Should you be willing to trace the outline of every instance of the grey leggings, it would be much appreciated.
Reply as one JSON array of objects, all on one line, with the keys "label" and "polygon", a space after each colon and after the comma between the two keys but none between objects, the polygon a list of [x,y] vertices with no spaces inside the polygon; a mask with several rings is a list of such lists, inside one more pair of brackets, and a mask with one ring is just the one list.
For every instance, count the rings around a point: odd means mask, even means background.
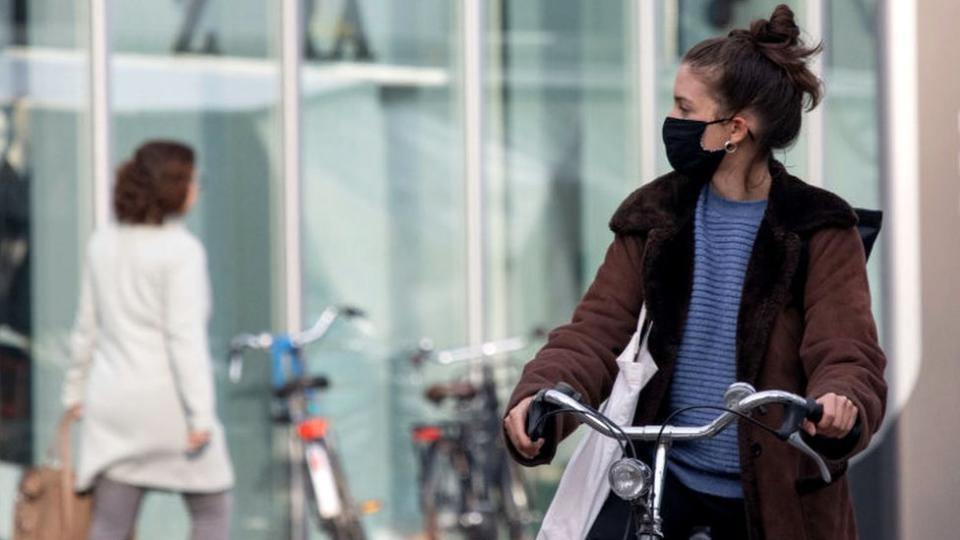
[{"label": "grey leggings", "polygon": [[[96,483],[94,491],[94,503],[92,524],[88,540],[126,540],[133,532],[142,499],[147,490],[143,488],[114,481],[101,476]],[[231,499],[230,491],[209,494],[198,494],[184,493],[183,497],[191,517],[191,540],[228,540]]]}]

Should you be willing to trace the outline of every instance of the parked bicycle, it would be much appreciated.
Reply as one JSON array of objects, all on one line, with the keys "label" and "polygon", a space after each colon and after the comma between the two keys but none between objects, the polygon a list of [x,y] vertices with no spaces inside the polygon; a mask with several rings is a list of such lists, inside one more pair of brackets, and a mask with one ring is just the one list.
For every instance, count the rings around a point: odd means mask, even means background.
[{"label": "parked bicycle", "polygon": [[[722,409],[722,413],[709,424],[698,427],[683,427],[668,425],[632,426],[618,426],[597,410],[581,402],[580,397],[569,384],[560,383],[553,389],[541,390],[532,401],[527,418],[527,433],[533,441],[542,438],[547,424],[545,419],[558,414],[574,414],[592,429],[620,441],[624,456],[611,464],[608,474],[611,489],[617,496],[631,504],[633,511],[625,527],[626,539],[632,527],[638,540],[663,540],[661,511],[668,452],[673,442],[698,440],[715,436],[741,417],[749,418],[752,411],[773,404],[781,404],[786,407],[782,424],[778,430],[758,423],[761,427],[807,455],[817,463],[824,482],[830,483],[831,475],[825,461],[801,437],[799,429],[805,419],[817,423],[823,414],[822,406],[813,401],[791,393],[775,390],[757,391],[748,383],[736,382],[727,389],[724,400],[725,406],[705,405],[701,408]],[[653,469],[639,458],[633,445],[635,441],[654,443]],[[697,532],[697,539],[709,539],[708,532]]]},{"label": "parked bicycle", "polygon": [[429,343],[424,343],[412,360],[418,366],[429,360],[444,366],[473,362],[475,376],[430,386],[425,392],[426,399],[438,406],[448,400],[455,404],[458,414],[454,421],[414,426],[412,437],[421,459],[420,500],[427,537],[432,540],[461,535],[472,540],[497,539],[501,525],[505,527],[511,540],[524,540],[532,537],[529,528],[535,521],[528,488],[517,465],[509,458],[501,437],[501,414],[495,378],[495,361],[530,347],[532,338],[540,337],[543,332],[537,331],[531,336],[486,343],[476,346],[435,352]]},{"label": "parked bicycle", "polygon": [[365,540],[365,535],[360,519],[361,515],[376,510],[377,504],[372,502],[358,507],[352,498],[330,428],[330,422],[320,414],[317,393],[329,388],[330,382],[324,375],[308,375],[302,353],[304,347],[323,339],[336,321],[341,318],[354,319],[365,316],[361,310],[351,307],[327,307],[312,327],[298,334],[242,334],[232,338],[229,349],[229,379],[236,384],[242,378],[243,352],[247,350],[270,351],[272,365],[273,416],[275,421],[293,427],[302,448],[303,469],[307,480],[303,500],[310,501],[309,508],[319,527],[336,540]]}]

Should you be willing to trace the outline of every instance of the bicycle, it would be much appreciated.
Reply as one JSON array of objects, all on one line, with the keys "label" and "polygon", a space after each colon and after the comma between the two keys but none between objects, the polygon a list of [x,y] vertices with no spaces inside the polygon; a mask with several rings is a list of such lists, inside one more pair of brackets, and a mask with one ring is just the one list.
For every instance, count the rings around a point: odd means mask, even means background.
[{"label": "bicycle", "polygon": [[[365,503],[361,509],[355,505],[333,440],[329,421],[319,414],[316,394],[328,388],[331,382],[323,375],[308,375],[302,353],[305,346],[323,339],[336,320],[342,317],[349,319],[365,317],[363,312],[355,307],[326,307],[312,327],[298,334],[241,334],[231,339],[228,356],[228,377],[235,384],[242,378],[243,360],[242,353],[247,350],[268,350],[271,356],[272,368],[272,392],[274,399],[274,421],[293,427],[302,450],[303,468],[309,481],[304,500],[311,502],[310,509],[319,527],[336,540],[365,540],[366,536],[360,520],[360,515],[376,511],[376,503]],[[297,460],[291,450],[291,464]]]},{"label": "bicycle", "polygon": [[496,539],[502,522],[512,540],[530,539],[529,526],[536,521],[531,508],[530,492],[517,465],[509,457],[501,437],[500,410],[492,358],[520,351],[530,346],[530,338],[519,337],[475,346],[436,352],[428,342],[422,343],[419,351],[410,359],[418,367],[431,358],[441,365],[451,365],[478,360],[475,381],[461,380],[430,386],[425,392],[426,399],[436,405],[452,399],[458,410],[457,420],[413,427],[412,438],[420,458],[420,500],[427,538],[435,540],[456,532],[472,540]]},{"label": "bicycle", "polygon": [[[562,382],[552,389],[542,390],[536,394],[528,412],[526,430],[532,441],[545,436],[546,419],[557,414],[574,414],[592,429],[620,441],[624,456],[612,463],[608,471],[611,489],[616,495],[631,504],[633,511],[625,530],[624,539],[628,537],[632,524],[638,540],[663,540],[661,508],[669,447],[676,441],[691,441],[715,436],[741,417],[749,418],[752,411],[773,404],[783,404],[786,408],[780,429],[758,424],[814,460],[825,483],[831,483],[831,474],[824,460],[801,437],[799,431],[803,421],[819,422],[823,413],[822,406],[813,401],[791,393],[777,390],[757,391],[748,383],[736,382],[729,386],[724,397],[725,406],[710,406],[694,407],[723,410],[722,414],[705,426],[693,427],[672,426],[668,423],[677,412],[669,416],[663,425],[637,426],[618,426],[595,409],[581,402],[579,394],[568,384]],[[655,446],[653,469],[637,457],[634,441],[653,442]],[[698,532],[696,538],[709,538],[706,532]]]}]

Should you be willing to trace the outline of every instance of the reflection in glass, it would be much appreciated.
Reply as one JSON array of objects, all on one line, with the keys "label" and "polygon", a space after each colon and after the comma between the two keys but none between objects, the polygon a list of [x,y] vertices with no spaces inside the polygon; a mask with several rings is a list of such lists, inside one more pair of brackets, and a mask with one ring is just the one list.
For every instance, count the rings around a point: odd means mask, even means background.
[{"label": "reflection in glass", "polygon": [[[90,150],[86,112],[85,16],[73,3],[53,0],[0,2],[0,498],[12,502],[23,465],[43,460],[60,414],[60,383],[66,362],[66,342],[76,304],[82,245],[92,226],[92,194],[89,164]],[[0,537],[11,537],[12,507],[0,513]],[[69,58],[67,65],[57,64],[55,58]]]},{"label": "reflection in glass", "polygon": [[[633,102],[637,74],[632,61],[630,29],[631,2],[524,0],[492,3],[488,13],[487,121],[489,128],[485,185],[488,293],[485,304],[489,337],[494,339],[526,334],[536,326],[552,327],[569,320],[574,307],[594,275],[612,238],[606,224],[620,202],[643,182],[633,171],[639,151]],[[536,502],[544,509],[567,456],[561,455],[554,466],[523,471],[541,495]],[[511,391],[522,365],[534,351],[525,351],[501,377],[504,393]]]},{"label": "reflection in glass", "polygon": [[346,327],[331,336],[330,345],[308,352],[314,370],[329,375],[333,385],[324,396],[325,414],[331,418],[355,499],[382,501],[382,510],[363,519],[369,534],[410,533],[420,530],[416,463],[409,428],[433,413],[422,399],[423,381],[443,374],[414,368],[408,360],[421,337],[430,337],[441,347],[459,344],[465,339],[465,214],[460,109],[458,3],[441,0],[394,2],[383,0],[316,1],[307,3],[307,51],[302,73],[303,171],[301,212],[303,268],[303,319],[309,324],[327,304],[354,304],[367,311],[374,334],[364,335]]}]

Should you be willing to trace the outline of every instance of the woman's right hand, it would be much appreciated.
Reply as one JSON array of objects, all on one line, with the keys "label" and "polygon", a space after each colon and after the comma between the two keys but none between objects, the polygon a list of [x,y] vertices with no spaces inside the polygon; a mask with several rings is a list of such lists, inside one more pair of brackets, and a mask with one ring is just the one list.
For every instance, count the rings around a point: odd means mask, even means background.
[{"label": "woman's right hand", "polygon": [[210,441],[210,431],[205,430],[203,431],[189,431],[188,438],[187,451],[190,453],[196,453],[203,449]]},{"label": "woman's right hand", "polygon": [[528,459],[534,459],[540,451],[545,442],[542,438],[533,442],[526,433],[526,421],[529,408],[535,396],[530,396],[520,401],[508,414],[504,420],[504,424],[507,435],[516,450],[524,457]]}]

